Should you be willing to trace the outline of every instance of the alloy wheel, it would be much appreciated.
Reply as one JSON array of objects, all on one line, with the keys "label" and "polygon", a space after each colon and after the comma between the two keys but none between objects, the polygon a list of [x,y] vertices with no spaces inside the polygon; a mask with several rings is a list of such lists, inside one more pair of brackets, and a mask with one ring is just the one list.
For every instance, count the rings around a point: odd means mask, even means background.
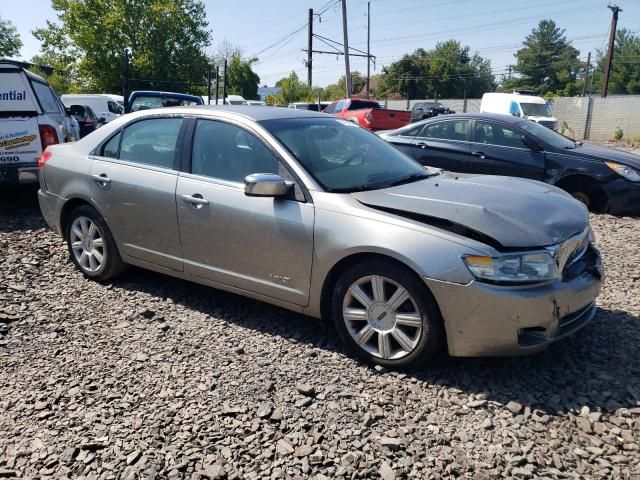
[{"label": "alloy wheel", "polygon": [[88,272],[96,272],[102,267],[105,261],[105,249],[104,240],[96,224],[90,219],[84,216],[79,216],[72,222],[70,233],[70,241],[72,252],[80,267]]},{"label": "alloy wheel", "polygon": [[388,360],[400,359],[410,354],[416,347],[421,337],[423,326],[423,319],[415,301],[407,289],[398,283],[386,277],[378,275],[373,275],[359,278],[350,286],[345,295],[343,303],[343,318],[349,333],[358,346],[377,358]]}]

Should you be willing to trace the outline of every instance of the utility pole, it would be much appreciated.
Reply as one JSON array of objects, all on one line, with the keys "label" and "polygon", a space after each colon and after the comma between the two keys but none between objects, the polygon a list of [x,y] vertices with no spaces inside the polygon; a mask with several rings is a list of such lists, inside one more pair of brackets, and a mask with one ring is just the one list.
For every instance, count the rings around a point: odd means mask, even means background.
[{"label": "utility pole", "polygon": [[124,68],[123,89],[123,93],[125,109],[125,112],[128,112],[129,108],[128,102],[129,90],[129,50],[125,47],[124,54]]},{"label": "utility pole", "polygon": [[588,52],[588,55],[587,60],[585,66],[585,73],[583,87],[582,95],[583,97],[586,95],[588,82],[589,80],[590,60],[591,56],[591,52]]},{"label": "utility pole", "polygon": [[347,21],[346,0],[342,0],[342,12],[343,26],[344,46],[345,68],[346,97],[346,98],[350,98],[352,93],[352,89],[349,59],[348,33],[347,26]]},{"label": "utility pole", "polygon": [[368,98],[370,94],[370,64],[371,60],[370,55],[370,0],[367,3],[367,71],[366,88],[366,92]]},{"label": "utility pole", "polygon": [[227,73],[227,61],[225,58],[224,65],[224,76],[223,95],[223,104],[224,106],[227,96],[227,82],[228,78]]},{"label": "utility pole", "polygon": [[622,9],[616,5],[608,5],[608,7],[613,13],[610,30],[610,35],[607,56],[605,62],[603,83],[601,89],[601,97],[603,98],[607,96],[610,72],[614,53],[614,46],[616,30],[617,26],[618,14]]},{"label": "utility pole", "polygon": [[215,92],[215,105],[218,105],[219,93],[219,66],[216,66],[215,69],[216,80],[215,81],[216,85]]},{"label": "utility pole", "polygon": [[510,81],[512,77],[512,65],[510,65],[512,64],[508,65],[508,77]]},{"label": "utility pole", "polygon": [[210,99],[211,101],[211,65],[207,64],[207,81],[208,97],[207,104],[209,105],[211,104]]},{"label": "utility pole", "polygon": [[308,84],[310,88],[312,85],[312,61],[313,39],[313,10],[311,7],[308,12],[309,12],[308,17],[308,47],[307,51],[308,55],[307,64],[308,80]]}]

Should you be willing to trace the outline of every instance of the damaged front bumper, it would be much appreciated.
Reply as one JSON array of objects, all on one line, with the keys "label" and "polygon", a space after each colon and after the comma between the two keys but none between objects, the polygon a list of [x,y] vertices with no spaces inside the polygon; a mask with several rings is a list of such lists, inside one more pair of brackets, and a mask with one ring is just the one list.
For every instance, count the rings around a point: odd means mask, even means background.
[{"label": "damaged front bumper", "polygon": [[432,279],[425,279],[439,306],[444,320],[449,352],[451,356],[503,356],[520,355],[538,352],[553,342],[575,332],[592,320],[596,313],[595,300],[600,291],[603,272],[599,251],[591,244],[582,257],[565,270],[563,280],[534,285],[512,286],[502,286],[473,281],[466,285],[455,284]]}]

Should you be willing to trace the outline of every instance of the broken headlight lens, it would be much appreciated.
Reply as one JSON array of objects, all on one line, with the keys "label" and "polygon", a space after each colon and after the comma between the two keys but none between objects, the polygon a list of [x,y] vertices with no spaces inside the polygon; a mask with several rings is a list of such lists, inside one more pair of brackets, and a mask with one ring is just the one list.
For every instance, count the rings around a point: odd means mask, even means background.
[{"label": "broken headlight lens", "polygon": [[605,162],[608,167],[620,175],[628,180],[635,182],[640,182],[640,172],[626,165],[619,164],[614,162]]},{"label": "broken headlight lens", "polygon": [[543,252],[515,254],[506,254],[498,257],[480,256],[468,256],[462,257],[465,263],[477,280],[493,283],[527,283],[542,282],[561,278],[561,275],[551,254]]}]

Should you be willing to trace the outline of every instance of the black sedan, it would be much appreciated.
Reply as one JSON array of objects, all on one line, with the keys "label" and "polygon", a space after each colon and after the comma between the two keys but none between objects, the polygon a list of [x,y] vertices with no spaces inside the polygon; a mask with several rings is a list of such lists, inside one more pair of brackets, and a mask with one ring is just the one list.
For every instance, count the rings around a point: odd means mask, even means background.
[{"label": "black sedan", "polygon": [[483,114],[460,114],[431,118],[393,131],[381,132],[380,136],[424,165],[462,173],[475,173],[521,177],[543,181],[564,189],[582,202],[592,211],[619,215],[640,213],[640,157],[626,152],[577,142],[532,121],[513,116],[481,113]]},{"label": "black sedan", "polygon": [[104,118],[98,119],[92,108],[87,105],[74,105],[69,106],[69,112],[78,122],[80,129],[80,138],[83,138],[94,131],[105,123]]},{"label": "black sedan", "polygon": [[419,102],[414,104],[410,112],[411,114],[411,122],[415,122],[440,115],[454,114],[456,112],[451,110],[447,107],[441,103],[437,102]]}]

